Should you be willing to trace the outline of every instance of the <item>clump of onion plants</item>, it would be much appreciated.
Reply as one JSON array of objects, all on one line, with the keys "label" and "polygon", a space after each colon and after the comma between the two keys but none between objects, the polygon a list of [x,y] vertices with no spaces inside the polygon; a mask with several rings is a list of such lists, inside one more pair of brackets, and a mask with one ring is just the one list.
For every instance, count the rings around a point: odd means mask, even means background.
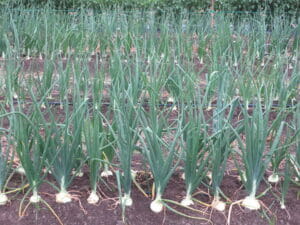
[{"label": "clump of onion plants", "polygon": [[61,103],[61,108],[65,111],[61,118],[56,118],[54,113],[50,110],[48,110],[50,117],[50,121],[48,126],[49,132],[52,133],[50,141],[50,149],[47,155],[47,161],[49,165],[51,173],[54,177],[59,185],[59,192],[56,196],[56,201],[60,203],[67,203],[72,200],[71,196],[67,189],[73,180],[74,176],[82,174],[80,170],[82,166],[84,158],[84,154],[82,146],[82,136],[84,125],[84,121],[87,115],[87,103],[88,81],[87,77],[89,74],[85,65],[84,56],[82,59],[77,56],[71,65],[73,70],[72,72],[73,76],[69,76],[70,70],[69,66],[62,72],[66,72],[59,77],[68,77],[66,81],[60,82],[60,87],[62,92],[71,94],[69,98],[65,98],[63,103]]}]

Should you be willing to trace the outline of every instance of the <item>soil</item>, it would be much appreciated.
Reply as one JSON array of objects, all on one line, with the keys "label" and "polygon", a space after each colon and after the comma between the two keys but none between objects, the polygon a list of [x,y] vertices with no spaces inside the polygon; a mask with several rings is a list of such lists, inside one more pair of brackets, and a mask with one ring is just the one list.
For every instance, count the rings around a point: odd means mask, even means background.
[{"label": "soil", "polygon": [[[101,196],[101,200],[99,204],[93,205],[88,204],[86,200],[89,193],[89,185],[88,174],[86,173],[82,178],[75,178],[69,190],[74,197],[72,203],[62,204],[55,203],[55,196],[56,190],[46,183],[41,186],[39,192],[42,197],[51,207],[63,223],[65,225],[120,225],[124,224],[137,225],[185,225],[208,224],[222,225],[226,224],[229,213],[229,203],[226,211],[222,213],[213,210],[203,205],[198,204],[193,207],[206,213],[205,215],[168,203],[172,208],[190,216],[198,217],[200,219],[191,219],[177,214],[168,209],[159,214],[152,213],[149,207],[151,200],[151,187],[152,181],[150,177],[143,173],[138,173],[137,179],[146,193],[150,193],[148,198],[133,185],[132,197],[134,206],[126,208],[125,215],[125,224],[122,220],[122,211],[120,206],[117,201],[118,193],[114,177],[105,178],[106,186],[102,181],[97,189]],[[267,224],[290,225],[296,225],[300,224],[300,205],[296,195],[300,188],[292,185],[286,197],[286,210],[282,210],[276,196],[280,198],[280,185],[273,186],[261,199],[264,206],[262,210],[258,211],[253,211],[247,210],[238,205],[234,205],[230,214],[230,224],[235,225],[262,225]],[[7,225],[11,224],[18,225],[38,225],[42,224],[53,225],[60,224],[45,204],[29,205],[24,215],[20,218],[18,212],[24,193],[10,194],[11,201],[6,205],[0,207],[0,225]],[[236,175],[235,171],[228,171],[225,176],[221,188],[226,196],[234,202],[245,197],[246,193]],[[184,181],[180,177],[181,172],[177,172],[171,179],[163,197],[166,199],[171,199],[178,202],[183,198],[185,191]],[[212,199],[205,186],[201,186],[199,190],[201,193],[195,197],[199,200],[210,205]],[[20,175],[15,174],[11,181],[9,186],[20,186]],[[262,182],[258,193],[262,193],[268,186],[266,183]],[[22,206],[24,208],[28,201],[28,196]],[[56,182],[49,176],[48,180],[52,183]],[[202,219],[206,218],[209,222]]]}]

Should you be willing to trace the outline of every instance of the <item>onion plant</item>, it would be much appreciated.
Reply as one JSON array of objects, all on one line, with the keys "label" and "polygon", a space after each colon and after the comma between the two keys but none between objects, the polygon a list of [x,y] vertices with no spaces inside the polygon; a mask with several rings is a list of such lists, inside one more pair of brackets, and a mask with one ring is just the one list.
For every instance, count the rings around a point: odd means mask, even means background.
[{"label": "onion plant", "polygon": [[296,136],[295,137],[295,143],[296,141],[295,148],[295,154],[290,154],[290,160],[292,165],[293,165],[297,180],[299,181],[300,179],[300,140],[299,136],[300,128],[300,104],[298,103],[296,108],[296,112],[294,113],[295,129]]},{"label": "onion plant", "polygon": [[[209,140],[209,144],[211,149],[211,184],[214,195],[214,199],[212,203],[212,207],[220,211],[225,211],[225,203],[220,200],[220,194],[222,193],[220,187],[225,171],[228,158],[231,151],[231,144],[235,139],[235,133],[231,131],[230,127],[228,124],[232,121],[235,110],[239,104],[236,98],[233,101],[226,105],[218,99],[217,107],[214,112],[213,119],[213,131],[211,135]],[[238,133],[242,132],[244,126],[238,122],[235,126]],[[229,109],[227,116],[225,110]]]},{"label": "onion plant", "polygon": [[[233,77],[231,77],[228,71],[220,72],[216,71],[214,76],[218,76],[215,80],[216,84],[213,82],[208,83],[211,85],[217,85],[217,93],[216,91],[217,101],[216,106],[213,110],[212,121],[206,121],[212,123],[212,130],[209,139],[209,145],[211,149],[211,184],[214,196],[214,199],[212,203],[212,207],[220,211],[225,210],[225,203],[220,200],[220,194],[222,193],[220,187],[224,174],[228,157],[231,151],[231,147],[230,145],[235,139],[235,134],[231,130],[229,124],[232,123],[234,113],[237,108],[238,104],[238,98],[232,98],[232,90],[234,86],[230,86],[230,82],[234,82]],[[234,124],[238,132],[242,132],[243,126],[239,122]]]},{"label": "onion plant", "polygon": [[[5,193],[5,186],[9,175],[11,171],[12,162],[14,157],[14,152],[11,153],[9,148],[11,140],[9,139],[11,139],[10,135],[5,134],[7,131],[4,129],[0,129],[1,136],[0,149],[1,153],[0,151],[0,205],[4,205],[7,203],[8,199],[7,195]],[[1,143],[4,140],[8,142],[5,145]]]},{"label": "onion plant", "polygon": [[[276,96],[274,102],[278,103],[275,109],[276,115],[276,119],[272,123],[272,127],[270,128],[270,132],[269,137],[271,137],[271,145],[276,144],[278,149],[274,154],[271,160],[272,168],[272,174],[268,177],[269,182],[273,182],[275,183],[279,181],[279,176],[278,171],[280,163],[290,154],[289,149],[294,143],[297,137],[297,130],[294,136],[292,131],[295,125],[290,124],[289,126],[287,122],[285,126],[286,134],[283,143],[278,139],[276,140],[280,143],[275,143],[276,139],[276,134],[279,130],[280,123],[287,120],[287,116],[294,111],[294,107],[286,107],[291,106],[293,97],[295,97],[298,83],[299,83],[299,79],[295,71],[290,76],[287,70],[285,73],[281,76],[276,77],[272,82],[275,86],[273,91]],[[278,59],[276,63],[286,63]]]},{"label": "onion plant", "polygon": [[15,143],[15,150],[19,159],[21,163],[22,168],[29,183],[33,194],[30,199],[30,203],[37,203],[42,199],[38,194],[38,189],[41,184],[44,180],[43,170],[46,165],[46,160],[49,148],[50,141],[50,137],[45,130],[45,121],[43,113],[41,109],[42,102],[51,89],[47,89],[45,93],[41,100],[38,101],[35,97],[32,90],[28,90],[30,96],[32,100],[32,104],[30,108],[24,109],[21,104],[19,99],[16,106],[15,106],[12,101],[10,106],[12,111],[9,119],[10,123],[10,127]]},{"label": "onion plant", "polygon": [[[272,149],[276,149],[276,150],[272,156],[271,159],[272,170],[272,174],[268,177],[268,181],[272,183],[276,183],[280,181],[279,172],[279,168],[281,163],[286,159],[289,154],[289,150],[292,144],[293,144],[294,138],[291,134],[290,128],[284,125],[286,124],[282,120],[279,129],[276,125],[275,127],[275,132],[274,130],[270,132],[270,135],[274,136],[270,144]],[[280,137],[277,135],[281,135],[284,128],[285,127],[286,127],[286,132],[287,134],[283,143],[280,143]],[[273,122],[274,126],[277,123]]]},{"label": "onion plant", "polygon": [[49,143],[49,139],[45,139],[41,136],[40,132],[40,128],[38,124],[36,124],[40,115],[38,110],[36,106],[32,115],[27,116],[20,111],[14,113],[11,119],[11,123],[14,139],[16,143],[16,151],[19,158],[26,177],[29,183],[32,190],[33,194],[30,199],[30,202],[35,203],[39,202],[41,198],[38,194],[38,189],[40,185],[43,181],[44,176],[42,173],[45,163]]},{"label": "onion plant", "polygon": [[[181,138],[182,130],[184,129],[180,123],[182,122],[179,117],[176,122],[178,127],[172,127],[172,125],[168,125],[164,112],[159,112],[155,105],[151,104],[149,112],[144,111],[146,110],[141,110],[139,116],[143,132],[144,138],[140,135],[140,140],[143,145],[143,154],[149,164],[152,175],[154,179],[155,189],[155,200],[151,203],[150,207],[153,212],[158,213],[162,211],[163,207],[163,201],[162,196],[170,178],[174,171],[178,165],[182,154],[179,151],[180,144],[178,142]],[[173,139],[169,141],[165,140],[167,139],[166,135],[171,133],[175,133]]]},{"label": "onion plant", "polygon": [[286,161],[284,173],[284,179],[281,185],[281,196],[280,203],[281,209],[285,209],[286,207],[285,203],[287,192],[288,192],[292,177],[291,176],[291,165],[289,159],[288,161],[288,157],[286,157]]},{"label": "onion plant", "polygon": [[122,170],[121,178],[121,184],[124,190],[124,195],[121,201],[123,205],[127,206],[131,206],[133,203],[131,197],[131,185],[132,177],[131,166],[132,154],[135,149],[138,138],[137,131],[137,123],[138,123],[136,111],[132,105],[130,106],[131,103],[126,103],[123,98],[123,102],[116,103],[116,109],[114,110],[115,130],[110,126],[112,132],[113,132],[116,143],[117,149],[116,154],[120,161],[120,166]]},{"label": "onion plant", "polygon": [[209,149],[207,146],[208,141],[207,126],[201,106],[200,105],[200,109],[188,108],[190,109],[184,108],[183,110],[187,115],[185,119],[183,119],[183,124],[187,123],[185,130],[183,131],[184,151],[183,155],[184,167],[184,174],[186,190],[186,197],[181,201],[181,205],[188,206],[193,204],[192,195],[195,190],[200,184],[207,173],[209,168],[209,164],[210,154]]},{"label": "onion plant", "polygon": [[[94,76],[90,85],[91,85],[92,103],[93,104],[92,111],[92,122],[94,117],[99,117],[100,113],[99,112],[97,112],[102,110],[104,83],[105,75],[105,71],[100,69],[99,68],[99,60],[100,60],[98,56],[96,56],[94,68],[95,72]],[[102,159],[101,163],[103,167],[103,169],[101,173],[101,177],[108,177],[113,175],[113,172],[109,170],[109,164],[113,159],[115,154],[114,153],[114,146],[110,145],[101,150],[101,159]],[[99,118],[98,120],[102,121],[102,125],[98,128],[101,130],[106,131],[104,137],[104,145],[114,142],[114,137],[110,129],[105,129],[104,126],[104,120]],[[107,107],[107,111],[105,114],[105,118],[110,118],[112,113],[111,108]],[[113,130],[115,126],[113,121],[112,123]]]},{"label": "onion plant", "polygon": [[86,119],[84,123],[84,138],[87,152],[87,159],[90,173],[89,174],[91,188],[92,190],[90,195],[88,198],[88,203],[92,204],[96,204],[99,200],[99,196],[97,194],[97,183],[99,180],[99,171],[102,164],[107,165],[108,163],[105,157],[114,151],[111,145],[112,145],[110,136],[111,137],[110,133],[108,129],[104,127],[103,122],[99,114],[95,113],[92,118]]},{"label": "onion plant", "polygon": [[145,76],[141,69],[141,64],[139,58],[140,53],[138,43],[134,37],[129,37],[127,41],[133,44],[137,49],[131,52],[131,55],[125,57],[125,61],[123,61],[123,57],[117,48],[112,49],[112,59],[110,67],[110,74],[112,78],[111,89],[110,95],[113,109],[114,129],[109,121],[107,122],[114,137],[116,146],[116,155],[118,156],[120,163],[120,167],[122,171],[120,179],[121,181],[121,185],[124,191],[124,195],[121,201],[123,206],[132,206],[131,191],[131,184],[132,180],[131,163],[133,151],[135,150],[138,139],[138,113],[140,106],[139,101],[144,84]]},{"label": "onion plant", "polygon": [[[279,130],[276,133],[275,139],[269,151],[266,153],[266,146],[267,138],[270,133],[270,128],[274,129],[274,127],[268,125],[269,120],[269,116],[272,104],[272,101],[270,101],[270,95],[266,95],[265,102],[265,107],[263,108],[261,101],[260,93],[263,88],[259,88],[257,100],[253,109],[252,116],[244,106],[243,110],[245,135],[245,145],[244,145],[241,137],[237,133],[237,138],[239,145],[241,149],[241,155],[245,172],[244,176],[241,176],[242,180],[249,195],[242,201],[242,205],[252,210],[256,210],[260,208],[260,203],[256,197],[256,193],[260,183],[267,168],[275,151],[277,151],[278,144],[283,128],[284,122],[280,123],[280,125],[275,128]],[[240,170],[242,169],[238,167]]]},{"label": "onion plant", "polygon": [[50,113],[51,119],[47,128],[49,133],[52,135],[49,141],[49,150],[47,153],[47,161],[50,168],[51,173],[59,184],[60,188],[59,192],[56,196],[56,201],[59,203],[67,203],[71,201],[71,195],[66,191],[72,181],[73,177],[72,178],[71,174],[74,167],[77,173],[80,168],[78,166],[78,162],[82,161],[82,158],[77,158],[81,155],[81,143],[78,141],[81,140],[82,132],[83,127],[82,127],[84,118],[86,111],[86,100],[81,103],[74,108],[71,115],[69,107],[67,102],[64,106],[65,112],[65,117],[63,123],[56,121],[53,114]]}]

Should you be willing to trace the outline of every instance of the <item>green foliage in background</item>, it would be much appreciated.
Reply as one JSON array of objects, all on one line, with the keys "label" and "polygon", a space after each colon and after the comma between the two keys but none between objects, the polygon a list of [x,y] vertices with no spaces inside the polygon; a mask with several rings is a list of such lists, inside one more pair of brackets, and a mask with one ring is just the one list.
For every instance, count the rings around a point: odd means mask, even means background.
[{"label": "green foliage in background", "polygon": [[[154,9],[158,10],[173,9],[177,10],[180,9],[184,9],[198,11],[210,10],[211,4],[211,0],[61,0],[0,0],[0,5],[9,4],[15,7],[22,5],[29,7],[41,7],[48,5],[57,9],[75,9],[80,8],[107,9],[120,8],[128,10],[133,9]],[[256,11],[267,10],[272,12],[279,11],[284,11],[289,13],[300,12],[300,0],[267,0],[263,1],[259,0],[215,0],[215,10],[230,11]]]},{"label": "green foliage in background", "polygon": [[292,10],[291,11],[299,10],[300,5],[300,1],[298,0],[283,0],[285,1],[279,0],[267,0],[263,1],[259,0],[216,0],[216,7],[219,9],[229,10],[236,11],[253,11],[266,10],[275,11],[279,9],[286,11]]}]

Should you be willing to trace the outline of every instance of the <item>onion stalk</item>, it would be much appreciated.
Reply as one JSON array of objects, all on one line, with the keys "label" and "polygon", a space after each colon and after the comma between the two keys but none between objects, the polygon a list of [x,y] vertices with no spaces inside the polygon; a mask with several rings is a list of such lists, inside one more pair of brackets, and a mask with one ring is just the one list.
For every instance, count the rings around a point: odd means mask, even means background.
[{"label": "onion stalk", "polygon": [[[298,182],[300,181],[300,136],[299,138],[300,130],[300,103],[298,103],[296,111],[294,115],[295,119],[294,120],[295,125],[294,130],[295,134],[294,136],[296,144],[296,154],[294,155],[290,154],[289,156],[290,160],[289,160],[291,164],[293,167],[296,177],[295,176],[295,181]],[[300,89],[300,84],[298,89],[299,91]],[[300,98],[299,99],[300,101]]]},{"label": "onion stalk", "polygon": [[284,179],[282,183],[281,184],[281,198],[280,203],[281,209],[285,209],[286,207],[285,202],[286,204],[286,197],[292,177],[291,179],[291,163],[288,158],[288,156],[285,157],[287,157],[286,160],[284,176]]},{"label": "onion stalk", "polygon": [[[291,135],[291,130],[289,126],[285,126],[285,124],[287,113],[281,112],[279,112],[275,119],[272,123],[272,125],[270,129],[271,136],[272,138],[270,142],[271,148],[271,152],[273,152],[271,159],[272,170],[272,174],[268,177],[268,181],[271,183],[277,183],[280,181],[279,170],[280,165],[289,153],[289,149],[292,144],[293,144],[294,138],[292,134]],[[281,135],[283,131],[284,127],[286,127],[286,132],[287,134],[283,142],[281,140]]]}]

